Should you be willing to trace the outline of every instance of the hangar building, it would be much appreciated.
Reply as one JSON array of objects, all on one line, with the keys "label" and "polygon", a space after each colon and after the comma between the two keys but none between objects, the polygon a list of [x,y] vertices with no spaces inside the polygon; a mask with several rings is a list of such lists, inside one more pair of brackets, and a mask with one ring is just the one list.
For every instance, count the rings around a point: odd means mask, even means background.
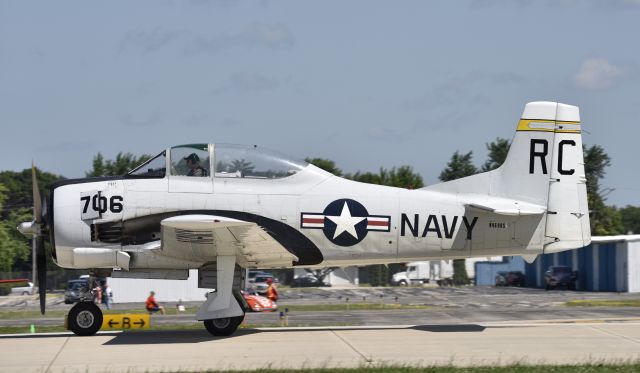
[{"label": "hangar building", "polygon": [[592,243],[588,246],[575,250],[541,255],[531,264],[527,263],[520,257],[505,257],[499,262],[480,262],[476,264],[476,285],[494,285],[497,272],[502,271],[522,271],[525,275],[525,286],[544,288],[544,273],[550,266],[565,265],[570,267],[578,272],[577,290],[627,292],[640,292],[640,235],[621,235],[619,236],[598,236],[592,237]]}]

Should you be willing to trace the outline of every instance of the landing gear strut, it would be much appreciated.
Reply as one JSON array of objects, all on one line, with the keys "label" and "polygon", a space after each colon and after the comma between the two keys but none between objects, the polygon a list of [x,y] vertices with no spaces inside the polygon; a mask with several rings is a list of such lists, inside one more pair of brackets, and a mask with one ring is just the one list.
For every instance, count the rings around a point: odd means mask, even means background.
[{"label": "landing gear strut", "polygon": [[88,336],[93,335],[101,328],[103,320],[102,312],[98,306],[92,302],[84,301],[78,303],[72,308],[67,316],[68,329],[77,335],[82,336]]},{"label": "landing gear strut", "polygon": [[207,301],[197,310],[196,319],[202,321],[208,332],[215,336],[229,336],[235,332],[244,319],[247,305],[240,291],[243,281],[244,269],[237,266],[234,255],[220,255],[216,257],[216,262],[199,268],[199,287],[217,289],[207,294]]}]

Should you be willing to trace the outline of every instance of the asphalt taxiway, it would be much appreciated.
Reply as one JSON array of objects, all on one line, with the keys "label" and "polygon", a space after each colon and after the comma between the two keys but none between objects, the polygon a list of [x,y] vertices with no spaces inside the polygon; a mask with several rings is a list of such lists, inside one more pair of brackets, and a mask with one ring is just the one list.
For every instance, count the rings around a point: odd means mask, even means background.
[{"label": "asphalt taxiway", "polygon": [[3,372],[156,372],[273,368],[351,367],[386,365],[419,366],[446,365],[464,366],[520,364],[574,364],[590,362],[627,362],[640,360],[640,322],[589,322],[563,323],[541,321],[534,323],[495,323],[392,326],[287,328],[241,329],[233,337],[215,338],[203,331],[159,331],[98,334],[91,337],[79,337],[67,334],[0,336],[0,360]]}]

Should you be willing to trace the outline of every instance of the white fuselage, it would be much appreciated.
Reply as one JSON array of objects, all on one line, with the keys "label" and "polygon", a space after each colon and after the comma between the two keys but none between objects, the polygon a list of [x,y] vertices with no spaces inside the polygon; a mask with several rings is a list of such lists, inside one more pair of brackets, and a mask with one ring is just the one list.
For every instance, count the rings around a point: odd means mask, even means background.
[{"label": "white fuselage", "polygon": [[[504,255],[530,255],[542,252],[544,215],[526,216],[500,216],[466,208],[467,201],[460,195],[424,190],[412,190],[360,183],[334,176],[310,164],[295,175],[279,179],[166,176],[161,179],[119,179],[63,185],[54,190],[54,236],[57,264],[63,267],[78,268],[73,258],[73,248],[101,248],[124,251],[134,251],[147,242],[126,240],[106,242],[96,238],[95,225],[133,221],[142,217],[183,211],[217,215],[221,212],[243,213],[266,218],[291,227],[309,239],[321,253],[322,261],[311,265],[324,266],[340,266],[400,262],[425,259]],[[343,199],[355,201],[364,207],[369,218],[357,223],[353,202],[347,203],[348,211],[344,211],[344,202],[338,202],[334,207],[341,207],[331,213],[323,214],[331,203]],[[163,264],[138,262],[134,267],[146,267],[197,268],[202,262],[170,260]],[[86,201],[79,196],[88,196],[88,213],[95,207],[102,211],[101,215],[90,219],[81,219]],[[326,216],[332,216],[325,221],[336,221],[334,230],[327,233],[320,221]],[[158,226],[157,232],[149,232],[146,241],[159,240],[160,230]],[[99,192],[98,203],[92,207],[92,197]]]}]

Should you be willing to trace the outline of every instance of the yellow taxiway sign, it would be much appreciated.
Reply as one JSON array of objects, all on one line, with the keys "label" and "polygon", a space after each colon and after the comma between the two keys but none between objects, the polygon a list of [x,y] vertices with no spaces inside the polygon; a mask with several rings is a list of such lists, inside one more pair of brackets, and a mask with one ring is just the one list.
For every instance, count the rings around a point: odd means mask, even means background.
[{"label": "yellow taxiway sign", "polygon": [[103,314],[103,320],[101,330],[111,330],[134,329],[148,329],[150,326],[150,318],[148,314]]}]

